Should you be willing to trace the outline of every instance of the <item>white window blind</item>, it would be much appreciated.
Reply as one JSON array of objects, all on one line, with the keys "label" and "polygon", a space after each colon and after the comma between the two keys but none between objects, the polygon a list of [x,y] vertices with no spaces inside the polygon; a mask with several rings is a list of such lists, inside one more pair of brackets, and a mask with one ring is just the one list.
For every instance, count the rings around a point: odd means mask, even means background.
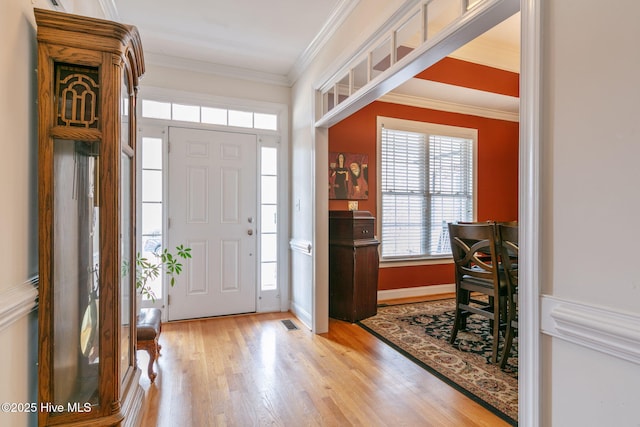
[{"label": "white window blind", "polygon": [[472,221],[474,212],[473,157],[474,140],[464,137],[391,129],[383,127],[381,131],[381,199],[382,257],[387,259],[400,258],[421,258],[448,255],[450,251],[447,223],[455,221]]}]

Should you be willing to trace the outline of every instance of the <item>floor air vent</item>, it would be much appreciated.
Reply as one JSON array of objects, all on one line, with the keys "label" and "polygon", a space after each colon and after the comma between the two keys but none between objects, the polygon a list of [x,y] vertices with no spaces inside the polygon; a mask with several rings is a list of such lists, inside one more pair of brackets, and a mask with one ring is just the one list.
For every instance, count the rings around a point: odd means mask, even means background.
[{"label": "floor air vent", "polygon": [[282,320],[282,322],[287,329],[290,330],[297,330],[298,328],[292,321],[287,319],[288,320]]}]

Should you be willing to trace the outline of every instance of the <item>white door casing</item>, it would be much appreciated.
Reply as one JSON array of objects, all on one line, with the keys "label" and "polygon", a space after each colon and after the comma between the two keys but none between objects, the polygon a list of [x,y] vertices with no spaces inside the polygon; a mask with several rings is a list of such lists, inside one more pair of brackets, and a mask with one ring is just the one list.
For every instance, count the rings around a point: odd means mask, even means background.
[{"label": "white door casing", "polygon": [[192,258],[185,262],[183,273],[176,277],[176,286],[168,289],[168,320],[175,320],[252,312],[256,312],[257,218],[257,140],[255,135],[229,132],[169,127],[168,200],[168,249],[183,244],[191,248]]}]

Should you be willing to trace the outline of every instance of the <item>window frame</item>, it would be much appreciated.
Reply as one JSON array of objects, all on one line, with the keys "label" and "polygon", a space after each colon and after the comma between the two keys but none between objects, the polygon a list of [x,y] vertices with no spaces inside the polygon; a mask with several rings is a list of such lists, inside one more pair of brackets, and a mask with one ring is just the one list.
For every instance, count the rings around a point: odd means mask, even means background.
[{"label": "window frame", "polygon": [[[459,126],[446,125],[420,121],[378,116],[376,125],[377,129],[377,191],[376,189],[378,219],[376,229],[378,237],[381,243],[380,252],[380,260],[381,266],[388,265],[398,266],[405,265],[421,265],[450,263],[452,259],[451,254],[432,255],[428,254],[413,256],[406,256],[382,257],[382,248],[384,244],[382,237],[383,211],[382,206],[382,128],[426,134],[428,139],[428,135],[436,135],[470,139],[472,143],[472,208],[472,222],[477,219],[477,196],[478,182],[477,178],[478,146],[478,130]],[[426,153],[428,157],[428,149]]]}]

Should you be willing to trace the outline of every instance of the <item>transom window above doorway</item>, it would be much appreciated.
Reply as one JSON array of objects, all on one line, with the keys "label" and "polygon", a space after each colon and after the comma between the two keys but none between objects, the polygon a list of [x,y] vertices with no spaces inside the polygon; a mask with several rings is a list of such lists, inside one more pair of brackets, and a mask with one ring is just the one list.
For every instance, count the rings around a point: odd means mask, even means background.
[{"label": "transom window above doorway", "polygon": [[278,116],[275,114],[229,109],[196,105],[192,105],[143,99],[142,102],[142,117],[155,119],[181,121],[216,125],[277,131],[278,129]]}]

